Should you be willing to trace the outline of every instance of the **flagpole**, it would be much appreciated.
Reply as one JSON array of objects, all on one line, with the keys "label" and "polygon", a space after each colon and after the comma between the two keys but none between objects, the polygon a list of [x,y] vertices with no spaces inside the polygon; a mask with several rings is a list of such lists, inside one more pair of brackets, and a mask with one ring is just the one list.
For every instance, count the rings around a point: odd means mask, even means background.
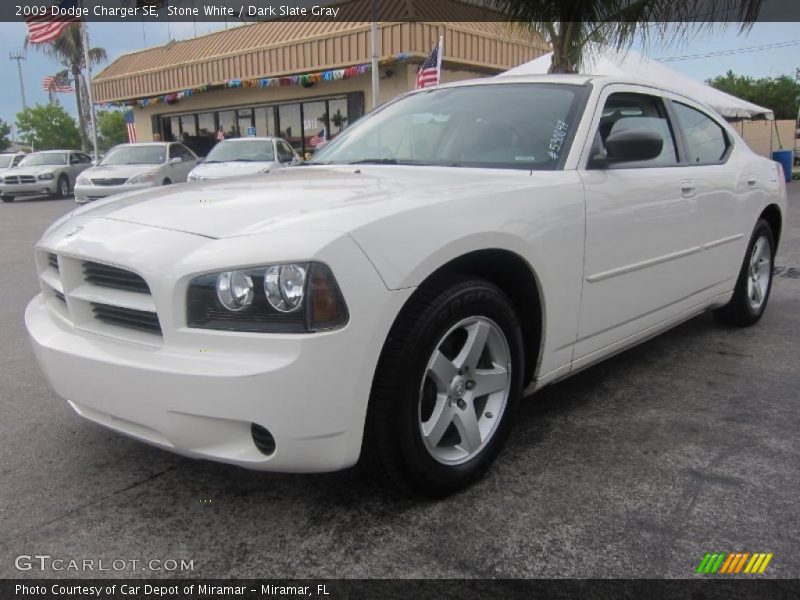
[{"label": "flagpole", "polygon": [[443,52],[444,42],[443,40],[444,36],[440,35],[439,43],[439,47],[437,55],[437,86],[441,81],[441,65]]},{"label": "flagpole", "polygon": [[[89,104],[93,146],[94,154],[94,160],[97,160],[99,156],[98,152],[97,131],[95,109],[93,96],[91,67],[89,55],[88,23],[84,22],[80,24],[84,54],[84,58],[87,76],[86,79],[87,95]],[[75,85],[79,85],[78,81]]]}]

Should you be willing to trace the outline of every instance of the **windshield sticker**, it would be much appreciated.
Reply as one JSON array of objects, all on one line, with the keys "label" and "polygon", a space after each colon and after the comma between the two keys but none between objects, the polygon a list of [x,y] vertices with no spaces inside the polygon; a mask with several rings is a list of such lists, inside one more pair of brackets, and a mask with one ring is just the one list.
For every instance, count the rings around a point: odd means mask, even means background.
[{"label": "windshield sticker", "polygon": [[568,128],[567,123],[561,120],[558,120],[548,147],[548,154],[552,160],[559,160],[561,150],[567,136]]},{"label": "windshield sticker", "polygon": [[536,162],[536,157],[534,156],[515,156],[514,159],[516,161]]}]

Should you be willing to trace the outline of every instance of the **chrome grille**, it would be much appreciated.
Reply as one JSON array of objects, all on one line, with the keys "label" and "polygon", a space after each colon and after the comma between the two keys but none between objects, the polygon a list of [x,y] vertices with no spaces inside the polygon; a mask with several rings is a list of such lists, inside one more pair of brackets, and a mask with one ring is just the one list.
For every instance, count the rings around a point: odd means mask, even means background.
[{"label": "chrome grille", "polygon": [[91,181],[94,185],[103,186],[116,186],[124,184],[128,180],[125,178],[97,178],[95,179],[91,179]]},{"label": "chrome grille", "polygon": [[96,285],[106,287],[120,289],[142,293],[150,294],[150,289],[146,282],[138,275],[130,271],[108,265],[88,261],[83,263],[83,270],[85,280]]},{"label": "chrome grille", "polygon": [[4,179],[4,183],[7,184],[16,184],[20,181],[19,180],[17,176],[6,176]]},{"label": "chrome grille", "polygon": [[32,176],[28,176],[23,175],[18,177],[21,184],[32,184],[36,182],[36,178]]},{"label": "chrome grille", "polygon": [[56,255],[53,253],[48,253],[47,259],[48,263],[48,265],[57,271],[59,270],[58,260]]}]

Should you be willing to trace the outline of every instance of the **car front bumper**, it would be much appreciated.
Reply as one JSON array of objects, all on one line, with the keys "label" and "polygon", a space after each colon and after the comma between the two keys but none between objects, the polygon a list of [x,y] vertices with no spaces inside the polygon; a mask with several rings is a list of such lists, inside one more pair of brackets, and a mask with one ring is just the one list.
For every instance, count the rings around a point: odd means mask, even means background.
[{"label": "car front bumper", "polygon": [[[340,330],[310,334],[261,334],[193,329],[180,322],[187,280],[159,280],[158,267],[149,272],[139,267],[154,259],[158,249],[168,257],[159,265],[179,263],[178,250],[207,254],[211,243],[224,255],[226,246],[242,245],[242,239],[209,241],[204,238],[96,219],[103,223],[84,224],[82,246],[93,250],[92,260],[105,260],[103,245],[109,250],[127,234],[138,236],[140,263],[127,266],[143,274],[150,285],[163,329],[162,344],[142,343],[92,320],[90,313],[82,321],[53,306],[61,301],[45,290],[29,303],[24,318],[36,356],[49,384],[79,415],[139,440],[186,456],[210,459],[259,470],[298,472],[332,471],[353,465],[358,459],[368,398],[379,353],[394,316],[412,290],[389,291],[359,248],[346,236],[328,247],[325,254],[347,301],[351,320]],[[80,241],[64,255],[61,247],[40,247],[36,254],[42,271],[42,254],[59,252],[67,302],[77,305],[87,286],[82,282],[71,295],[67,281],[80,271]],[[268,456],[257,449],[251,430],[252,423],[266,428],[274,437],[276,450]],[[244,239],[244,244],[263,245],[263,241]],[[119,254],[113,263],[133,257]],[[77,265],[69,275],[68,261]]]},{"label": "car front bumper", "polygon": [[110,196],[130,192],[148,189],[155,186],[152,182],[140,184],[129,184],[109,186],[89,185],[76,185],[74,191],[75,202],[79,204],[85,204],[89,202],[103,199]]},{"label": "car front bumper", "polygon": [[0,183],[0,194],[7,196],[18,196],[49,195],[57,193],[57,180],[38,180],[34,183],[26,183],[10,184]]}]

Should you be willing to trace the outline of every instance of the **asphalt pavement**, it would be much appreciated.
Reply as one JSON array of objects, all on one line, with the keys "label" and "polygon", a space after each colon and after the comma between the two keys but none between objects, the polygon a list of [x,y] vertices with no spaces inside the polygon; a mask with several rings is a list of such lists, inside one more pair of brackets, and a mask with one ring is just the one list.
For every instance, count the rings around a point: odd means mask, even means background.
[{"label": "asphalt pavement", "polygon": [[[508,446],[485,479],[464,492],[439,502],[420,502],[398,496],[364,479],[355,471],[309,476],[260,473],[210,462],[182,458],[123,437],[80,418],[48,388],[36,364],[23,325],[24,306],[39,291],[33,263],[33,245],[49,223],[75,206],[72,200],[26,200],[0,206],[0,577],[160,576],[243,577],[690,577],[706,552],[773,552],[765,577],[800,577],[800,277],[800,182],[790,184],[790,210],[777,263],[780,269],[764,319],[748,330],[724,327],[707,314],[525,400]],[[15,557],[38,554],[62,559],[125,560],[125,569],[99,572],[16,570]],[[142,561],[193,560],[192,571],[156,570]]]}]

